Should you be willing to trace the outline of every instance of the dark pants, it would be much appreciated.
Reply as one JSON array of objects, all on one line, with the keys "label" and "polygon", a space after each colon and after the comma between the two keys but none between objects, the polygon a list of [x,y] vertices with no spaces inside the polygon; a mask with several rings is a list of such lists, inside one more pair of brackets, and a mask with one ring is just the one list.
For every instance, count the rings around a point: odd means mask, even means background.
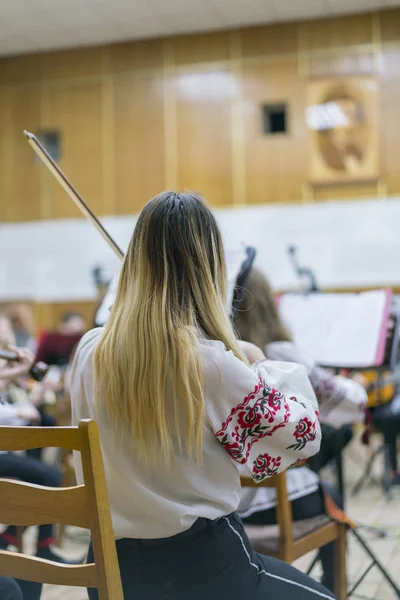
[{"label": "dark pants", "polygon": [[0,600],[24,600],[20,589],[17,583],[11,578],[5,577],[0,576]]},{"label": "dark pants", "polygon": [[21,581],[16,581],[8,577],[4,577],[0,576],[0,600],[40,600],[42,585],[36,583]]},{"label": "dark pants", "polygon": [[341,428],[337,429],[325,424],[321,424],[322,438],[320,449],[318,453],[307,460],[307,464],[313,471],[317,473],[331,461],[336,461],[346,446],[351,440],[353,436],[352,427],[349,425],[342,426]]},{"label": "dark pants", "polygon": [[[40,411],[41,419],[39,425],[45,427],[51,427],[56,425],[56,420],[54,416],[47,414],[41,406],[38,410]],[[43,448],[37,448],[33,449],[29,449],[25,454],[31,458],[35,458],[41,461],[43,450]]]},{"label": "dark pants", "polygon": [[[170,538],[155,540],[121,539],[116,544],[125,600],[221,600],[221,598],[232,600],[332,600],[333,595],[320,584],[284,562],[257,554],[251,547],[239,517],[235,514],[215,520],[200,519],[187,531]],[[89,590],[89,600],[98,600],[97,590]],[[91,546],[89,550],[88,563],[94,560]]]},{"label": "dark pants", "polygon": [[[298,521],[311,518],[325,513],[324,499],[322,489],[293,501],[291,504],[293,521]],[[334,563],[335,549],[333,541],[321,548],[319,552],[319,557],[323,571],[323,582],[326,587],[333,591],[334,587],[334,581],[335,567]],[[257,525],[273,525],[277,523],[276,508],[270,509],[254,513],[243,522]],[[325,484],[324,485],[327,491],[339,508],[342,508],[342,502],[340,496],[335,489]]]},{"label": "dark pants", "polygon": [[[36,459],[11,453],[0,454],[0,478],[16,478],[29,483],[51,487],[58,487],[61,485],[62,475],[59,469],[53,466],[43,463]],[[39,526],[38,547],[48,546],[53,536],[53,526],[49,524]],[[16,537],[16,527],[10,526],[0,537],[2,541],[15,545]]]}]

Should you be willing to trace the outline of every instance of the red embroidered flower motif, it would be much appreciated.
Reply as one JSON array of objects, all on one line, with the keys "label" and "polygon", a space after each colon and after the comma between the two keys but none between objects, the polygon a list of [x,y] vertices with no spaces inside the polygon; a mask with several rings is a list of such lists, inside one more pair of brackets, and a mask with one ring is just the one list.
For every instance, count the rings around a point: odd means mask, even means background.
[{"label": "red embroidered flower motif", "polygon": [[257,407],[247,407],[246,410],[239,412],[237,417],[238,425],[244,429],[253,427],[260,424],[262,416],[261,412],[257,412]]},{"label": "red embroidered flower motif", "polygon": [[268,406],[272,409],[276,411],[277,411],[281,408],[282,398],[283,397],[281,393],[276,390],[272,390],[272,393],[269,395],[268,400]]},{"label": "red embroidered flower motif", "polygon": [[241,464],[247,463],[253,445],[267,436],[271,436],[279,429],[285,426],[290,418],[290,406],[283,395],[260,379],[253,392],[244,398],[243,402],[231,409],[229,416],[222,424],[221,429],[216,432],[216,437],[230,455],[232,459]]},{"label": "red embroidered flower motif", "polygon": [[301,450],[305,447],[308,442],[315,440],[316,436],[316,421],[313,421],[306,417],[302,417],[297,424],[293,435],[297,441],[292,445],[287,447],[286,449]]},{"label": "red embroidered flower motif", "polygon": [[277,474],[281,465],[281,457],[272,457],[267,453],[258,455],[258,456],[253,464],[253,479],[256,481],[261,481],[267,477],[272,476]]},{"label": "red embroidered flower motif", "polygon": [[247,461],[246,460],[242,455],[242,450],[241,446],[238,442],[234,442],[232,443],[223,443],[223,445],[225,449],[229,454],[234,461],[243,464]]},{"label": "red embroidered flower motif", "polygon": [[294,437],[297,439],[301,439],[309,435],[313,428],[315,432],[315,424],[311,420],[306,417],[305,417],[299,421],[296,427],[295,434],[294,432]]}]

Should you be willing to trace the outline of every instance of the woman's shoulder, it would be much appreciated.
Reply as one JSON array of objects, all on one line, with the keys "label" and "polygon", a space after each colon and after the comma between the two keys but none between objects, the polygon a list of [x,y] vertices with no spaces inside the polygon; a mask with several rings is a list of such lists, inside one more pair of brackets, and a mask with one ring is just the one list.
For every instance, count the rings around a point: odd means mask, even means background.
[{"label": "woman's shoulder", "polygon": [[104,331],[104,327],[97,327],[90,330],[83,335],[78,345],[78,349],[87,348],[85,347],[95,346]]},{"label": "woman's shoulder", "polygon": [[95,348],[104,330],[104,327],[98,327],[91,330],[84,334],[79,343],[76,350],[73,361],[73,365],[79,364],[83,364],[90,358],[91,358]]},{"label": "woman's shoulder", "polygon": [[226,348],[222,341],[200,338],[200,352],[203,365],[204,374],[207,380],[217,379],[221,381],[231,376],[232,372],[239,374],[251,373],[251,369],[244,362],[237,358],[231,350]]}]

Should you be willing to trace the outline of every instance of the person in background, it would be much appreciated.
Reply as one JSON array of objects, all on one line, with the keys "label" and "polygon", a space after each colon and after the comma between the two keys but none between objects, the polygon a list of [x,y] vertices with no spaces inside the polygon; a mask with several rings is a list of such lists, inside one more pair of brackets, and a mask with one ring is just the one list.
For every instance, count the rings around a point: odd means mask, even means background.
[{"label": "person in background", "polygon": [[[11,361],[0,366],[0,426],[23,426],[33,424],[40,424],[41,416],[37,409],[31,404],[11,405],[2,400],[3,391],[18,378],[26,376],[34,361],[34,355],[27,349],[14,349],[19,356],[19,361]],[[0,441],[0,478],[16,478],[29,483],[57,488],[61,485],[62,477],[61,471],[57,467],[47,464],[29,456],[1,451],[1,438]],[[37,548],[37,557],[64,563],[72,563],[53,551],[52,547],[54,543],[53,528],[51,524],[39,525]],[[16,526],[9,526],[0,536],[0,550],[4,550],[10,546],[17,546]]]},{"label": "person in background", "polygon": [[11,323],[15,340],[15,346],[20,347],[28,348],[34,353],[36,352],[37,346],[36,338],[31,334],[33,321],[32,309],[30,307],[23,304],[12,304],[5,312],[6,315]]},{"label": "person in background", "polygon": [[[261,271],[253,268],[248,279],[243,299],[236,317],[235,326],[242,339],[263,348],[268,359],[301,364],[305,366],[319,404],[319,414],[321,422],[337,429],[344,425],[363,421],[367,397],[365,389],[357,381],[334,375],[329,371],[318,366],[313,359],[305,355],[292,340],[290,335],[280,318],[277,304],[268,281]],[[291,501],[294,521],[310,518],[325,513],[324,497],[321,489],[319,476],[306,466],[288,470],[287,477],[288,496]],[[244,489],[239,507],[239,513],[245,523],[267,525],[276,524],[276,499],[275,490],[271,488]],[[334,582],[334,545],[330,544],[320,550],[320,558],[323,568],[323,583],[329,589],[333,590]],[[329,487],[329,493],[341,509],[342,501],[337,491]]]},{"label": "person in background", "polygon": [[63,314],[56,332],[45,332],[41,337],[36,356],[37,362],[41,361],[49,365],[64,367],[67,365],[73,350],[80,340],[86,329],[86,323],[84,318],[80,313],[71,311]]},{"label": "person in background", "polygon": [[[240,466],[258,482],[319,451],[320,436],[317,403],[303,366],[278,363],[249,363],[264,356],[260,349],[242,346],[237,342],[226,308],[226,267],[221,236],[215,218],[200,197],[191,193],[164,192],[149,202],[141,212],[122,266],[116,297],[106,326],[89,331],[79,343],[71,369],[72,422],[96,417],[100,433],[110,505],[125,598],[176,600],[220,600],[263,600],[277,597],[288,600],[332,599],[331,593],[318,583],[287,564],[255,553],[235,512],[240,498]],[[84,481],[79,455],[74,456],[78,483]],[[90,599],[98,598],[97,590],[89,590]],[[94,557],[90,548],[88,562]]]},{"label": "person in background", "polygon": [[[5,401],[20,408],[25,406],[35,407],[35,411],[38,416],[37,424],[41,426],[55,426],[55,418],[46,411],[43,405],[46,382],[37,383],[30,379],[27,372],[23,368],[19,375],[15,375],[21,365],[14,363],[14,366],[7,365],[6,370],[10,372],[10,377],[7,383],[3,372],[3,383],[1,391],[3,401]],[[0,315],[0,348],[7,350],[16,350],[16,341],[10,320],[4,315]],[[26,454],[41,460],[42,449],[29,449]],[[26,347],[23,352],[29,351],[31,357],[34,355]],[[0,361],[0,365],[5,366],[6,361]]]}]

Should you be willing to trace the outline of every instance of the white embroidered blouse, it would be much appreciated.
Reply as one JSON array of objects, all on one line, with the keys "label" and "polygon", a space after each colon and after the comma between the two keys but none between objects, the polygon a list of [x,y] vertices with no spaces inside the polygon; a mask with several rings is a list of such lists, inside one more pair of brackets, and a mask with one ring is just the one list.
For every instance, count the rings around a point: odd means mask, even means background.
[{"label": "white embroidered blouse", "polygon": [[[245,469],[256,481],[260,481],[285,469],[300,460],[316,453],[319,449],[321,435],[317,410],[317,402],[304,367],[288,363],[263,362],[250,368],[239,360],[218,341],[200,339],[200,347],[204,370],[206,415],[202,469],[184,455],[178,453],[171,470],[160,469],[157,473],[146,471],[136,459],[132,446],[124,446],[114,435],[99,399],[98,421],[115,537],[158,538],[168,537],[188,529],[200,517],[215,519],[237,510],[241,493],[239,469]],[[81,418],[95,418],[93,352],[102,333],[101,327],[87,333],[80,342],[71,369],[72,424],[77,424]],[[75,463],[78,481],[83,482],[79,455]]]}]

